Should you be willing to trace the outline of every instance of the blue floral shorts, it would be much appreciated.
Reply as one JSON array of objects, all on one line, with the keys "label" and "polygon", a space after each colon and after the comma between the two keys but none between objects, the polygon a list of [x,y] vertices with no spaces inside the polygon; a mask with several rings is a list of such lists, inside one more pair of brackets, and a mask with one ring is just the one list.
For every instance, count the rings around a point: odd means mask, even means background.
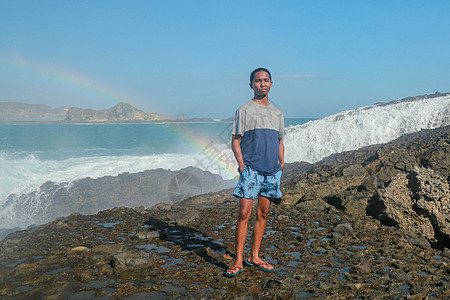
[{"label": "blue floral shorts", "polygon": [[265,175],[261,174],[249,167],[250,166],[245,165],[244,169],[240,174],[239,180],[235,189],[234,190],[233,195],[237,197],[249,199],[256,199],[260,195],[268,198],[272,201],[277,200],[283,196],[280,189],[280,180],[282,172],[281,170],[276,173],[272,175]]}]

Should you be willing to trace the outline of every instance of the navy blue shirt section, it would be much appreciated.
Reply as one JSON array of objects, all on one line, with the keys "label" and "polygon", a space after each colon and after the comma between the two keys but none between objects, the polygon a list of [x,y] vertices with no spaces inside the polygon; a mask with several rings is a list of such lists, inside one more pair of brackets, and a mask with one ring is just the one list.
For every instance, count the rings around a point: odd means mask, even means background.
[{"label": "navy blue shirt section", "polygon": [[245,132],[240,143],[244,161],[244,164],[249,166],[260,173],[266,175],[271,175],[281,170],[281,166],[278,162],[279,146],[279,136],[278,131],[271,129],[256,129]]},{"label": "navy blue shirt section", "polygon": [[233,135],[240,136],[241,138],[240,144],[242,152],[244,163],[259,173],[265,175],[272,175],[281,170],[281,166],[278,161],[279,147],[280,139],[284,138],[284,120],[282,111],[273,104],[266,106],[260,105],[253,101],[249,101],[240,107],[236,112],[233,127]]}]

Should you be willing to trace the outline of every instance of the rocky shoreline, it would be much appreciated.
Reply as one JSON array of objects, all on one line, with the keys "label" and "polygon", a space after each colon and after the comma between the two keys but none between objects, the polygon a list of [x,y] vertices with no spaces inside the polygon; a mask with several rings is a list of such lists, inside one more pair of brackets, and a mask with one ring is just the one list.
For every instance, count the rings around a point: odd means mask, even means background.
[{"label": "rocky shoreline", "polygon": [[[450,178],[449,157],[450,127],[410,134],[388,144],[371,146],[333,156],[313,165],[300,163],[287,166],[282,187],[285,196],[281,205],[271,207],[261,254],[277,269],[268,274],[247,266],[243,273],[232,279],[222,276],[227,266],[232,263],[234,231],[237,214],[236,200],[230,190],[193,197],[173,205],[161,204],[148,208],[116,208],[102,211],[94,215],[71,214],[46,224],[9,234],[0,245],[0,298],[17,299],[91,299],[199,299],[233,299],[238,297],[288,299],[323,298],[390,299],[394,298],[429,299],[448,299],[450,295],[450,252],[447,237],[450,217],[445,210],[449,203],[448,182]],[[390,208],[398,218],[387,214],[389,204]],[[406,219],[415,212],[417,219]]]},{"label": "rocky shoreline", "polygon": [[[14,220],[16,224],[20,223],[25,224],[24,228],[31,224],[43,224],[62,216],[66,216],[73,212],[84,214],[94,214],[100,211],[118,206],[132,207],[143,206],[152,206],[158,203],[174,203],[195,195],[214,192],[235,186],[236,180],[224,180],[218,175],[193,167],[187,167],[177,171],[158,169],[135,173],[123,173],[117,176],[106,176],[94,179],[90,178],[85,178],[71,182],[45,182],[38,190],[25,194],[13,194],[8,197],[6,202],[0,208],[11,212],[10,218]],[[0,240],[4,238],[0,227]]]}]

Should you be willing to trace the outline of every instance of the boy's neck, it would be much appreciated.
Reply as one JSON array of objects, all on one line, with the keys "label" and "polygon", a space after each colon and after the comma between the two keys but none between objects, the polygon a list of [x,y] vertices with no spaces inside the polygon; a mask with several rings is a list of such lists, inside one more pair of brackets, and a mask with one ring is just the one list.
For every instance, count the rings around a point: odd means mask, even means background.
[{"label": "boy's neck", "polygon": [[262,96],[255,95],[252,100],[253,101],[260,105],[266,106],[270,105],[268,95]]}]

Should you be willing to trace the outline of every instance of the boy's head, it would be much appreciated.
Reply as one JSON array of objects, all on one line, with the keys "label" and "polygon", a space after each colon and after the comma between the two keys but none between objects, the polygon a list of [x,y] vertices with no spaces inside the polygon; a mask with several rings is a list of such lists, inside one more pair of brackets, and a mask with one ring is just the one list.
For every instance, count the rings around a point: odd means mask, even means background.
[{"label": "boy's head", "polygon": [[259,67],[261,68],[258,68],[252,71],[250,75],[250,83],[252,83],[254,79],[256,73],[259,72],[264,71],[262,72],[267,72],[269,76],[269,77],[271,81],[271,75],[269,71],[265,68]]},{"label": "boy's head", "polygon": [[250,78],[250,84],[249,82],[250,87],[254,92],[254,97],[257,99],[261,99],[266,98],[271,88],[272,84],[271,75],[269,71],[267,69],[263,68],[257,68],[251,73]]}]

